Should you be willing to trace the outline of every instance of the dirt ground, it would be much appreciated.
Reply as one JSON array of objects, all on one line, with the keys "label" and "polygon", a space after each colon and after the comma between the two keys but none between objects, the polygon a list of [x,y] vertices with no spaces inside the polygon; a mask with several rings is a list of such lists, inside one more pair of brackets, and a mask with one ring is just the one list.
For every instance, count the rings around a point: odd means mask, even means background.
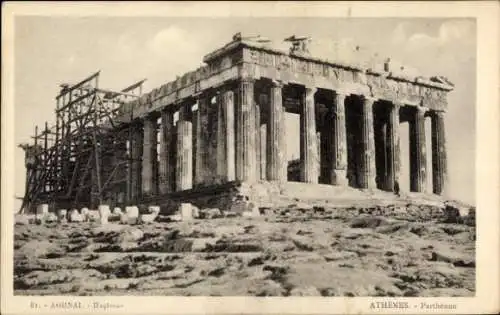
[{"label": "dirt ground", "polygon": [[102,226],[97,223],[74,223],[15,226],[14,289],[16,295],[123,295],[286,296],[475,296],[475,227],[461,224],[439,223],[439,216],[423,218],[411,214],[411,209],[392,208],[382,216],[380,210],[353,207],[342,209],[295,204],[284,208],[264,209],[265,214],[257,217],[230,217],[179,222],[156,222],[151,224],[130,226],[111,223]]}]

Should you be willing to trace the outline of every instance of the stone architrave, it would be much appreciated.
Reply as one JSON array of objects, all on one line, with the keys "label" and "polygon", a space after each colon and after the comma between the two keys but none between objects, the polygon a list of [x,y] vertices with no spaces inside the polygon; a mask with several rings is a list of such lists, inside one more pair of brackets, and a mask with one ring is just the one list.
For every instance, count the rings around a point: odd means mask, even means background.
[{"label": "stone architrave", "polygon": [[375,99],[363,96],[362,98],[361,115],[361,149],[359,153],[360,155],[360,166],[359,187],[365,189],[376,189],[376,179],[375,149],[373,115],[373,106]]},{"label": "stone architrave", "polygon": [[165,194],[171,192],[173,187],[175,170],[170,157],[173,150],[172,144],[173,130],[174,126],[173,119],[173,115],[172,111],[164,109],[161,114],[161,127],[160,150],[159,175],[159,194]]},{"label": "stone architrave", "polygon": [[176,190],[178,191],[187,190],[192,188],[192,134],[191,111],[191,107],[186,105],[182,105],[179,111],[179,119],[177,123],[177,155]]},{"label": "stone architrave", "polygon": [[317,165],[319,159],[318,158],[316,126],[315,115],[315,103],[314,96],[316,92],[316,88],[306,87],[304,92],[303,99],[301,103],[300,126],[300,138],[301,180],[302,182],[311,183],[318,183],[318,171],[319,169]]},{"label": "stone architrave", "polygon": [[426,193],[426,151],[425,126],[425,114],[427,109],[423,107],[416,107],[414,110],[414,115],[412,120],[410,123],[410,190],[413,192],[417,192]]},{"label": "stone architrave", "polygon": [[154,172],[155,168],[155,164],[157,160],[157,121],[155,117],[148,116],[144,120],[143,142],[142,163],[142,192],[144,196],[148,196],[156,193],[155,176]]},{"label": "stone architrave", "polygon": [[387,125],[386,142],[387,169],[386,178],[385,189],[389,191],[395,191],[399,190],[400,170],[400,132],[399,123],[400,125],[399,111],[402,104],[393,103],[389,109]]},{"label": "stone architrave", "polygon": [[433,193],[440,195],[446,194],[447,178],[447,163],[446,140],[445,136],[444,111],[433,111],[431,117],[432,143],[432,155]]},{"label": "stone architrave", "polygon": [[236,117],[236,180],[243,181],[254,182],[256,178],[256,174],[255,133],[254,85],[254,81],[250,79],[242,79],[239,84]]},{"label": "stone architrave", "polygon": [[286,149],[285,126],[285,119],[282,92],[283,84],[278,81],[273,81],[270,90],[270,94],[268,110],[267,138],[266,159],[266,168],[267,180],[284,182],[287,180]]}]

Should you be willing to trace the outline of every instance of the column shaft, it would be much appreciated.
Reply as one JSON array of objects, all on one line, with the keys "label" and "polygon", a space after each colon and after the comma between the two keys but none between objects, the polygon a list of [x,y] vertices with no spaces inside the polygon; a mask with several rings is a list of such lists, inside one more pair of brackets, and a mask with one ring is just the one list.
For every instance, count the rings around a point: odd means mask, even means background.
[{"label": "column shaft", "polygon": [[116,144],[116,148],[114,154],[114,159],[112,159],[116,162],[117,168],[115,178],[126,181],[115,184],[113,189],[116,196],[117,203],[124,203],[126,200],[126,189],[128,180],[126,172],[128,166],[126,162],[127,152],[127,144],[125,139],[120,139]]},{"label": "column shaft", "polygon": [[143,137],[143,130],[142,125],[134,125],[130,127],[131,129],[131,133],[129,147],[129,175],[130,177],[128,189],[128,193],[129,201],[137,201],[141,187],[141,171],[142,157],[143,143],[142,145]]},{"label": "column shaft", "polygon": [[226,150],[225,148],[226,144],[225,140],[226,136],[225,137],[226,130],[225,126],[223,96],[220,92],[217,97],[217,113],[216,134],[217,138],[216,143],[216,149],[217,163],[216,167],[217,181],[221,182],[225,181],[226,165]]},{"label": "column shaft", "polygon": [[282,84],[278,82],[274,82],[270,89],[270,94],[268,110],[268,119],[266,143],[266,152],[267,156],[266,161],[266,166],[267,180],[276,180],[282,182],[287,182],[287,176],[286,146],[285,129],[285,119],[282,94]]},{"label": "column shaft", "polygon": [[266,150],[267,146],[267,124],[262,124],[259,129],[260,135],[260,179],[262,180],[266,180],[266,176],[267,168],[266,164],[267,156]]},{"label": "column shaft", "polygon": [[192,188],[192,124],[190,120],[190,106],[183,105],[179,111],[179,119],[177,123],[177,133],[178,131],[177,140],[177,165],[176,188],[177,191],[187,190]]},{"label": "column shaft", "polygon": [[425,127],[425,108],[417,107],[414,111],[414,116],[411,122],[410,127],[410,190],[414,192],[426,192],[426,152]]},{"label": "column shaft", "polygon": [[318,161],[316,126],[315,115],[315,104],[314,97],[316,90],[315,88],[310,88],[306,87],[304,93],[303,99],[301,103],[300,126],[300,148],[301,170],[301,181],[308,183],[318,183],[318,169],[317,165]]},{"label": "column shaft", "polygon": [[399,114],[400,104],[392,104],[392,106],[389,110],[387,126],[386,143],[387,168],[385,189],[389,191],[399,191],[400,167],[400,134],[399,127],[400,121]]},{"label": "column shaft", "polygon": [[261,112],[261,108],[260,104],[256,103],[254,108],[255,110],[255,151],[256,161],[255,165],[256,169],[256,179],[260,181],[261,173],[261,145],[260,128]]},{"label": "column shaft", "polygon": [[218,98],[218,112],[217,135],[217,169],[219,177],[223,182],[231,181],[235,180],[235,154],[234,117],[234,93],[230,89],[220,94]]},{"label": "column shaft", "polygon": [[236,179],[242,181],[248,181],[253,182],[256,178],[256,174],[255,133],[255,121],[254,98],[254,83],[250,80],[242,80],[239,85],[238,94],[238,98],[236,116],[236,171]]},{"label": "column shaft", "polygon": [[207,113],[209,102],[209,98],[205,95],[204,95],[198,99],[198,109],[196,115],[196,146],[195,169],[196,167],[195,176],[195,185],[201,185],[204,181],[204,175],[205,171],[204,167],[206,158],[206,151],[208,146],[204,132],[207,124]]},{"label": "column shaft", "polygon": [[373,121],[373,107],[374,99],[364,97],[362,101],[361,114],[361,149],[359,153],[360,155],[360,165],[359,188],[372,189],[376,188],[376,183],[375,179],[376,175],[375,156],[374,130]]},{"label": "column shaft", "polygon": [[234,91],[227,91],[222,95],[223,103],[224,122],[225,130],[225,171],[226,181],[234,181],[236,176],[235,171],[235,127],[234,98]]},{"label": "column shaft", "polygon": [[164,110],[161,114],[161,127],[160,150],[159,177],[159,193],[164,194],[172,192],[173,188],[175,171],[174,169],[175,165],[172,163],[172,159],[171,157],[174,149],[172,146],[173,130],[174,126],[173,121],[173,113],[168,110]]},{"label": "column shaft", "polygon": [[157,129],[156,118],[152,117],[146,117],[144,120],[143,143],[142,162],[142,192],[144,196],[155,194],[155,183],[154,179],[155,177],[154,172],[155,168],[155,164],[157,160],[156,151],[157,153]]},{"label": "column shaft", "polygon": [[331,136],[326,138],[333,142],[331,152],[332,156],[330,168],[330,183],[334,185],[348,186],[347,175],[347,142],[346,127],[345,104],[345,95],[337,92],[334,97],[333,112],[333,127],[331,131]]},{"label": "column shaft", "polygon": [[434,111],[431,117],[432,141],[432,156],[433,178],[433,193],[440,195],[446,194],[447,178],[447,163],[446,140],[445,135],[444,112],[440,111]]}]

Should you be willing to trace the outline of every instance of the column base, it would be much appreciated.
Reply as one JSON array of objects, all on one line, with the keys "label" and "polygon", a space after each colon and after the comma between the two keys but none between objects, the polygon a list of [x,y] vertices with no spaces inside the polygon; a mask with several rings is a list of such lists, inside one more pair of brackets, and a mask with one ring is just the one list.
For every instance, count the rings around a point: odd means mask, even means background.
[{"label": "column base", "polygon": [[332,175],[331,183],[334,185],[341,186],[348,186],[349,183],[347,177],[347,171],[345,170],[333,170]]}]

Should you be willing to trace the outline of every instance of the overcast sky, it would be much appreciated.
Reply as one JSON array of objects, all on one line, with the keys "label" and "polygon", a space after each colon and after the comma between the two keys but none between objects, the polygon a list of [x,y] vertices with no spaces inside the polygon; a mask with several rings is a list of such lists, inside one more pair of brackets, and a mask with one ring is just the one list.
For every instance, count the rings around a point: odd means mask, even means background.
[{"label": "overcast sky", "polygon": [[[328,18],[182,18],[160,17],[156,18],[124,17],[103,18],[53,17],[16,17],[15,25],[15,143],[26,142],[33,133],[35,125],[42,126],[45,121],[54,122],[55,99],[61,82],[76,82],[101,69],[100,86],[111,89],[120,89],[143,78],[147,78],[145,90],[150,90],[200,66],[204,55],[230,41],[233,34],[237,32],[263,35],[281,45],[284,38],[293,34],[311,36],[313,40],[311,49],[313,54],[334,59],[367,58],[377,53],[380,59],[390,57],[396,63],[402,63],[413,73],[425,75],[445,75],[455,84],[455,89],[448,97],[449,105],[446,117],[446,126],[449,162],[450,196],[474,204],[475,164],[476,25],[474,19],[452,19]],[[16,196],[23,196],[25,175],[23,150],[16,148]],[[408,147],[402,141],[403,186],[408,185]],[[362,49],[358,55],[349,54],[354,45],[360,45]],[[289,157],[298,149],[292,144]],[[428,153],[430,158],[430,133],[428,133]],[[407,126],[402,126],[403,136],[407,135]]]}]

